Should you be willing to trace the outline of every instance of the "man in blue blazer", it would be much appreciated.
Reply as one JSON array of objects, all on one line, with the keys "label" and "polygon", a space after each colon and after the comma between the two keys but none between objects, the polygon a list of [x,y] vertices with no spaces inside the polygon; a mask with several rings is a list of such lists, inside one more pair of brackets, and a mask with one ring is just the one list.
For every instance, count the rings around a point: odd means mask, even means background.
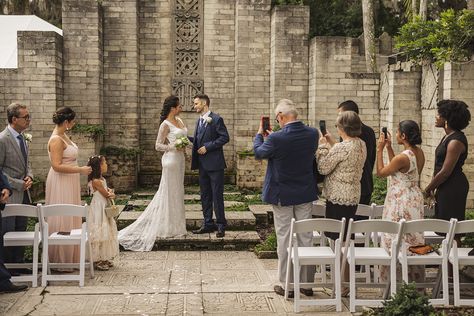
[{"label": "man in blue blazer", "polygon": [[[12,292],[16,292],[23,291],[27,289],[27,285],[16,285],[10,282],[11,276],[9,272],[6,268],[4,264],[4,255],[3,238],[0,234],[0,293]],[[0,173],[0,211],[5,208],[5,204],[12,193],[12,190],[6,177],[1,171]],[[0,213],[0,228],[1,226],[2,218]]]},{"label": "man in blue blazer", "polygon": [[[282,285],[277,285],[273,288],[277,294],[284,295],[284,285],[286,278],[288,253],[287,249],[290,238],[290,228],[292,218],[299,220],[312,218],[312,202],[318,199],[313,167],[313,160],[318,144],[319,134],[317,130],[307,126],[297,119],[298,113],[292,101],[285,99],[279,101],[275,110],[276,120],[282,130],[273,133],[267,130],[268,137],[265,141],[262,123],[254,140],[254,151],[256,159],[269,159],[262,194],[262,200],[272,205],[277,242],[279,280]],[[307,266],[301,269],[300,282],[314,282],[315,267]],[[305,234],[298,234],[298,244],[302,246],[312,246],[312,233]],[[301,289],[301,293],[309,296],[313,295],[312,289]],[[295,295],[291,290],[289,296]]]},{"label": "man in blue blazer", "polygon": [[[209,110],[210,100],[208,96],[204,94],[198,95],[194,99],[194,109],[201,115],[197,121],[193,141],[192,159],[191,170],[199,169],[199,179],[201,202],[204,220],[200,229],[193,231],[193,233],[200,234],[213,232],[217,229],[216,237],[221,238],[225,236],[226,219],[224,209],[224,170],[226,167],[223,150],[223,146],[229,141],[229,135],[223,120],[218,114],[214,113]],[[213,209],[216,217],[216,223],[214,223],[213,216]]]}]

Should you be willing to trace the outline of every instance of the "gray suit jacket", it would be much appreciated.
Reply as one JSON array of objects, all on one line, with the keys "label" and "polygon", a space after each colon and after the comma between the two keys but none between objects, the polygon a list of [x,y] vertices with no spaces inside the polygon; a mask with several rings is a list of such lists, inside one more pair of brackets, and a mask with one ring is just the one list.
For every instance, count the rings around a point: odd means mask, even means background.
[{"label": "gray suit jacket", "polygon": [[[26,176],[33,178],[29,162],[29,155],[27,155],[27,160],[26,164],[17,141],[7,127],[0,134],[0,168],[8,180],[12,188],[12,194],[9,199],[9,203],[17,203],[21,204],[23,201],[24,192],[23,188],[24,178]],[[28,146],[26,141],[24,145]],[[27,154],[28,152],[28,147],[27,148]]]}]

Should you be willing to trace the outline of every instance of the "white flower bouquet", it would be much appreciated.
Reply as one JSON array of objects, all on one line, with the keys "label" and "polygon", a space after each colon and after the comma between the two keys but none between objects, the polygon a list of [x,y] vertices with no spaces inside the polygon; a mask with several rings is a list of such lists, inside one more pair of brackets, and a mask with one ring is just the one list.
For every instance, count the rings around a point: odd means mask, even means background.
[{"label": "white flower bouquet", "polygon": [[190,143],[190,142],[187,136],[180,136],[182,137],[178,137],[175,142],[175,146],[177,149],[181,149],[187,147]]}]

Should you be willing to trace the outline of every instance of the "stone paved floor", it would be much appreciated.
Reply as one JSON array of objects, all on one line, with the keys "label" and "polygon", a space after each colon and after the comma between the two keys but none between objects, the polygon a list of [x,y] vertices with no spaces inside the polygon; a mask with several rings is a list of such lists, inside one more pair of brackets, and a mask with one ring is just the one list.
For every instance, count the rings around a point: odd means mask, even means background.
[{"label": "stone paved floor", "polygon": [[[0,314],[5,315],[163,315],[230,315],[291,315],[293,306],[291,301],[286,301],[272,291],[276,278],[277,261],[273,259],[258,260],[252,252],[213,251],[191,252],[156,251],[145,253],[121,252],[115,267],[106,272],[96,272],[95,280],[87,278],[85,287],[81,288],[75,283],[56,283],[45,288],[39,287],[24,293],[0,295]],[[305,307],[300,315],[350,315],[345,306],[343,313],[335,313],[334,307]],[[318,297],[328,297],[322,290],[317,292]]]}]

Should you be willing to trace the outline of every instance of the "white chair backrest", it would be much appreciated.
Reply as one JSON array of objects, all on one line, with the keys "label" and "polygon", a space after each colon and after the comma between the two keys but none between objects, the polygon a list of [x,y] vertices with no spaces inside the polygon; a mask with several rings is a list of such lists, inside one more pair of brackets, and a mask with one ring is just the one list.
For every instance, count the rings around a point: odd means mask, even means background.
[{"label": "white chair backrest", "polygon": [[326,207],[325,205],[321,204],[319,204],[313,203],[312,208],[312,215],[318,217],[325,217]]},{"label": "white chair backrest", "polygon": [[39,213],[38,208],[37,206],[28,205],[24,204],[7,204],[6,206],[5,204],[5,208],[1,213],[3,218],[7,217],[16,216],[21,216],[37,218],[39,217]]},{"label": "white chair backrest", "polygon": [[303,220],[295,221],[295,219],[292,220],[293,228],[292,233],[301,233],[317,231],[337,233],[341,233],[345,223],[344,217],[341,221],[333,219],[326,219],[320,218],[322,219],[316,218],[318,219],[307,219]]},{"label": "white chair backrest", "polygon": [[393,234],[398,234],[401,226],[400,222],[395,222],[386,220],[376,219],[355,221],[354,222],[352,218],[349,223],[348,236],[350,239],[350,235],[354,233],[377,233],[379,232]]},{"label": "white chair backrest", "polygon": [[364,216],[371,217],[373,216],[373,209],[372,205],[358,204],[357,210],[356,211],[356,215],[360,216]]},{"label": "white chair backrest", "polygon": [[465,221],[460,221],[456,223],[454,231],[454,234],[461,234],[470,233],[474,232],[474,220],[463,220]]},{"label": "white chair backrest", "polygon": [[373,210],[373,214],[372,218],[375,219],[381,219],[383,217],[384,205],[377,205],[374,203],[373,205],[372,203]]},{"label": "white chair backrest", "polygon": [[403,230],[403,234],[422,232],[429,231],[433,231],[443,233],[450,233],[451,224],[449,221],[438,219],[421,219],[417,220],[406,221]]},{"label": "white chair backrest", "polygon": [[46,218],[53,216],[63,216],[80,217],[87,218],[87,204],[83,206],[67,204],[55,204],[57,205],[52,205],[40,206],[42,217]]}]

